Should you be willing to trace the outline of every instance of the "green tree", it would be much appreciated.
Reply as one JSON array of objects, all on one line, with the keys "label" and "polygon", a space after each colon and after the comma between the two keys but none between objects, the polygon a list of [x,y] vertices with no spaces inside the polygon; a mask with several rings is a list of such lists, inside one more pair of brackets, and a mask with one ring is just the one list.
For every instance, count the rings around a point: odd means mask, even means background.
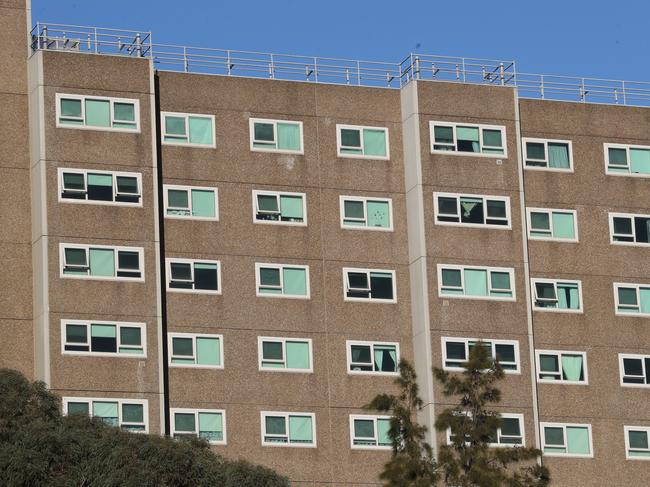
[{"label": "green tree", "polygon": [[467,363],[463,364],[465,370],[460,374],[434,369],[435,376],[442,386],[445,396],[459,397],[459,405],[446,409],[436,418],[436,430],[446,433],[450,429],[452,433],[451,444],[441,446],[438,459],[443,480],[446,485],[456,487],[546,487],[550,481],[548,468],[538,465],[535,461],[542,453],[535,448],[515,447],[496,448],[489,445],[495,442],[496,430],[504,424],[497,411],[489,410],[490,405],[498,404],[501,399],[501,391],[494,384],[504,377],[503,369],[490,355],[488,347],[479,342],[471,348]]},{"label": "green tree", "polygon": [[62,416],[60,412],[60,399],[46,389],[42,382],[29,382],[21,373],[8,369],[0,369],[0,470],[3,486],[94,487],[191,487],[288,487],[288,480],[268,469],[241,461],[230,461],[212,453],[207,442],[202,440],[178,441],[156,435],[129,433],[82,415]]}]

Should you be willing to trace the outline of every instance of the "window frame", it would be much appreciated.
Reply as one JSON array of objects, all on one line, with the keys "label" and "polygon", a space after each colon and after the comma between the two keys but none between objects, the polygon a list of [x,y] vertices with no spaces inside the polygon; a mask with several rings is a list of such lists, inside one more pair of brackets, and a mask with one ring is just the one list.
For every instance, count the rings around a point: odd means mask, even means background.
[{"label": "window frame", "polygon": [[[640,354],[618,353],[619,369],[619,378],[621,387],[637,388],[646,389],[650,388],[650,383],[648,383],[648,378],[650,375],[650,370],[646,369],[645,360],[646,359],[650,358],[650,354],[646,355]],[[623,380],[625,375],[624,366],[624,359],[637,359],[641,360],[642,369],[644,372],[643,378],[647,382],[643,384],[625,383]]]},{"label": "window frame", "polygon": [[[437,264],[438,296],[440,298],[480,300],[490,300],[508,302],[516,302],[516,293],[515,268],[481,266],[447,264]],[[488,295],[486,296],[459,295],[445,294],[442,293],[442,270],[461,270],[461,288],[465,293],[465,280],[464,269],[477,270],[484,270],[488,272]],[[508,273],[510,278],[512,297],[488,296],[491,288],[491,272]]]},{"label": "window frame", "polygon": [[610,244],[615,245],[635,247],[650,247],[650,242],[640,242],[632,241],[634,242],[616,241],[614,239],[614,218],[628,218],[632,219],[632,237],[636,239],[636,232],[634,219],[635,217],[650,218],[650,214],[625,213],[615,212],[608,212],[609,230]]},{"label": "window frame", "polygon": [[[390,160],[390,151],[389,132],[388,127],[342,124],[336,124],[337,156],[339,158],[348,158],[374,160]],[[364,155],[364,150],[363,129],[376,130],[380,130],[385,133],[386,151],[386,156]],[[349,154],[341,152],[342,144],[341,129],[358,130],[361,132],[360,141],[360,148],[363,154]]]},{"label": "window frame", "polygon": [[[162,145],[211,149],[216,149],[216,130],[215,115],[199,113],[175,112],[165,111],[160,111],[161,121],[161,129],[160,140]],[[203,144],[191,143],[189,140],[189,117],[199,117],[211,119],[212,125],[212,144]],[[180,142],[173,142],[167,141],[164,139],[170,135],[166,133],[166,126],[165,121],[167,116],[180,118],[184,118],[187,132],[188,143]],[[171,134],[171,138],[177,135]]]},{"label": "window frame", "polygon": [[[645,313],[641,311],[640,296],[640,289],[643,288],[650,290],[650,284],[623,282],[614,282],[613,285],[614,294],[615,312],[615,316],[636,317],[646,318],[650,317],[650,312]],[[636,292],[638,312],[622,312],[618,309],[620,305],[618,291],[619,288],[633,288]]]},{"label": "window frame", "polygon": [[[401,357],[400,346],[400,342],[373,341],[363,340],[346,340],[346,369],[348,375],[363,375],[386,376],[395,376],[399,375],[399,370],[398,365]],[[396,356],[396,363],[395,365],[396,369],[394,372],[376,371],[352,370],[352,346],[370,346],[371,357],[374,357],[374,345],[385,346],[395,346]],[[374,370],[374,360],[372,363]]]},{"label": "window frame", "polygon": [[[89,417],[92,418],[92,402],[116,402],[118,405],[118,423],[117,427],[121,429],[125,425],[122,420],[123,413],[122,408],[123,404],[143,405],[143,414],[144,430],[140,431],[129,431],[134,433],[145,434],[149,434],[149,420],[148,399],[136,399],[97,397],[82,397],[64,396],[61,398],[62,406],[62,415],[67,416],[68,412],[68,403],[73,402],[81,402],[89,404]],[[136,423],[126,423],[126,427],[131,424],[136,425]]]},{"label": "window frame", "polygon": [[[506,196],[498,196],[478,194],[460,193],[437,192],[433,192],[434,220],[434,225],[449,226],[471,228],[512,230],[512,219],[510,203],[510,197]],[[469,198],[482,199],[484,208],[484,220],[487,220],[487,200],[500,201],[506,203],[506,217],[507,225],[499,225],[483,223],[484,224],[472,223],[464,223],[460,221],[460,206],[459,209],[459,222],[454,222],[438,221],[438,217],[440,216],[438,199],[439,197],[456,198],[458,206],[460,203],[460,198]]]},{"label": "window frame", "polygon": [[[579,241],[578,224],[577,211],[570,209],[546,208],[526,207],[527,238],[530,240],[555,242],[578,243]],[[544,213],[548,215],[551,229],[550,230],[552,235],[553,231],[553,222],[552,220],[554,211],[556,213],[569,213],[573,215],[574,239],[562,238],[558,238],[551,236],[549,237],[531,236],[532,226],[532,217],[531,213]]]},{"label": "window frame", "polygon": [[[526,446],[525,433],[524,414],[518,413],[499,413],[499,417],[502,419],[517,419],[519,426],[522,440],[521,444],[509,443],[501,443],[498,441],[501,437],[501,425],[496,429],[497,443],[489,443],[488,446],[495,448],[522,448]],[[447,445],[452,445],[451,436],[451,429],[449,426],[445,431],[445,440]]]},{"label": "window frame", "polygon": [[[223,434],[223,440],[215,441],[206,440],[211,445],[227,445],[227,428],[226,413],[225,409],[212,409],[190,408],[169,408],[170,420],[170,435],[172,438],[176,438],[175,415],[176,413],[185,414],[194,414],[196,431],[196,438],[199,438],[199,413],[221,414],[222,418]],[[179,433],[187,435],[189,433]]]},{"label": "window frame", "polygon": [[[273,225],[296,226],[305,227],[308,225],[307,204],[307,193],[295,192],[262,190],[252,190],[252,208],[253,224]],[[281,209],[280,200],[281,196],[298,197],[302,198],[303,214],[303,222],[295,222],[267,220],[259,220],[256,218],[258,211],[258,195],[267,196],[275,196],[278,203],[278,209]]]},{"label": "window frame", "polygon": [[[592,428],[592,424],[568,423],[546,422],[539,422],[540,434],[540,450],[542,450],[544,456],[555,457],[586,458],[593,458],[594,456]],[[561,453],[553,452],[545,452],[546,443],[544,431],[544,427],[563,428],[564,446],[568,450],[566,431],[567,427],[587,428],[588,430],[590,454],[587,455],[583,454]],[[550,446],[549,447],[554,448],[554,446]]]},{"label": "window frame", "polygon": [[[206,221],[219,221],[219,212],[218,189],[217,187],[183,185],[163,184],[163,216],[167,219],[191,220]],[[208,191],[213,192],[215,203],[215,217],[207,217],[188,215],[190,216],[180,215],[168,215],[167,212],[170,208],[168,202],[168,194],[169,190],[182,190],[188,192],[188,208],[191,214],[192,210],[191,190]]]},{"label": "window frame", "polygon": [[[624,425],[624,436],[626,455],[626,460],[633,460],[650,461],[650,456],[635,456],[629,454],[631,448],[629,442],[629,432],[632,431],[641,432],[645,432],[650,443],[650,426],[634,426]],[[650,447],[647,451],[650,452]]]},{"label": "window frame", "polygon": [[[535,349],[536,372],[537,376],[537,383],[548,384],[556,384],[575,385],[588,386],[589,384],[587,357],[586,351],[553,350],[543,349]],[[584,381],[577,381],[565,380],[562,378],[561,359],[563,354],[570,355],[578,355],[582,356],[582,360]],[[560,379],[555,380],[543,379],[539,376],[543,373],[540,369],[541,361],[540,355],[552,355],[557,356],[558,359]]]},{"label": "window frame", "polygon": [[[194,294],[221,295],[223,290],[222,287],[222,269],[220,260],[194,259],[183,258],[165,257],[166,283],[166,292]],[[192,283],[194,284],[194,264],[217,264],[217,283],[218,289],[214,290],[174,288],[170,287],[171,279],[171,263],[190,264],[192,279]]]},{"label": "window frame", "polygon": [[504,373],[514,375],[521,375],[522,371],[522,365],[519,344],[519,340],[507,340],[483,338],[469,338],[461,337],[441,336],[441,357],[443,370],[455,372],[462,372],[466,370],[464,367],[449,366],[445,365],[448,361],[446,345],[449,342],[463,342],[465,347],[465,353],[467,358],[469,358],[469,342],[477,342],[490,343],[491,349],[491,357],[496,360],[496,345],[513,345],[514,349],[516,369],[503,369]]},{"label": "window frame", "polygon": [[[290,120],[270,119],[257,118],[251,117],[249,120],[249,135],[250,151],[255,152],[263,152],[293,154],[300,155],[304,155],[304,132],[303,121]],[[300,150],[292,150],[273,148],[266,148],[254,147],[255,142],[254,135],[254,127],[255,123],[273,124],[274,130],[275,143],[277,146],[277,123],[287,123],[296,124],[299,126],[300,134]]]},{"label": "window frame", "polygon": [[[146,322],[130,322],[116,321],[92,320],[60,319],[60,329],[61,333],[60,338],[62,355],[86,356],[97,357],[132,358],[147,359],[147,326]],[[112,325],[116,326],[116,340],[117,352],[93,352],[91,349],[91,324],[106,325]],[[131,353],[120,353],[119,350],[121,343],[120,328],[123,326],[129,328],[140,328],[140,333],[143,353],[139,354]],[[87,331],[87,342],[84,344],[67,343],[66,338],[66,328],[67,324],[81,326],[85,326]],[[65,350],[65,345],[88,345],[89,351]]]},{"label": "window frame", "polygon": [[[105,206],[143,207],[143,197],[142,174],[137,172],[109,171],[71,168],[57,168],[58,194],[58,203],[87,204]],[[62,195],[64,191],[64,184],[63,179],[64,173],[69,174],[80,174],[84,176],[85,191],[78,193],[84,193],[87,199],[88,182],[87,184],[88,173],[106,175],[111,175],[113,182],[113,201],[65,198]],[[118,193],[117,188],[117,177],[128,177],[136,179],[138,187],[138,203],[116,201],[115,200]]]},{"label": "window frame", "polygon": [[[88,244],[66,243],[59,243],[59,244],[59,277],[62,279],[79,279],[109,281],[144,282],[145,280],[144,247],[138,247],[114,246]],[[94,276],[90,275],[90,268],[89,253],[90,249],[109,249],[114,251],[114,276]],[[81,249],[86,250],[87,266],[89,274],[85,275],[75,274],[77,275],[64,274],[65,262],[65,249]],[[139,266],[140,277],[136,277],[116,276],[119,269],[119,258],[118,251],[133,252],[138,253],[140,268]]]},{"label": "window frame", "polygon": [[[354,450],[373,450],[388,451],[392,450],[392,445],[387,446],[379,445],[378,429],[377,426],[378,420],[390,420],[392,416],[386,415],[356,414],[349,414],[350,448]],[[355,436],[354,421],[357,420],[373,420],[374,438],[372,438],[376,441],[376,445],[354,445]]]},{"label": "window frame", "polygon": [[[470,122],[456,122],[436,120],[429,120],[429,137],[430,139],[429,150],[431,154],[452,155],[470,157],[481,157],[497,159],[508,159],[508,154],[506,125],[477,124]],[[473,152],[457,151],[457,126],[477,128],[479,131],[479,144],[482,151],[477,153]],[[487,153],[483,152],[483,129],[492,130],[497,130],[501,132],[501,138],[503,145],[503,154]],[[435,126],[439,126],[452,128],[453,132],[453,142],[454,150],[445,150],[435,149]],[[489,149],[494,146],[488,146]]]},{"label": "window frame", "polygon": [[[297,299],[302,300],[310,300],[311,298],[309,265],[290,264],[268,263],[255,262],[256,297],[271,298]],[[306,295],[288,295],[284,294],[284,278],[282,270],[286,267],[305,270],[306,284]],[[281,293],[277,294],[265,293],[260,293],[261,280],[260,271],[263,268],[271,268],[280,270],[279,276],[280,278],[280,287]]]},{"label": "window frame", "polygon": [[[168,354],[168,367],[182,368],[205,369],[220,370],[224,369],[224,339],[222,334],[191,333],[179,332],[168,332],[167,335],[169,353]],[[196,342],[197,338],[203,338],[218,339],[220,344],[219,353],[220,365],[209,365],[194,363],[196,364],[173,363],[173,338],[188,338],[192,339],[193,358],[196,360],[197,349]]]},{"label": "window frame", "polygon": [[[581,280],[558,279],[538,278],[531,278],[530,280],[531,284],[531,288],[532,308],[534,311],[563,313],[584,314],[584,305]],[[580,307],[577,309],[554,308],[537,306],[537,290],[536,285],[537,283],[546,284],[553,284],[556,297],[557,299],[557,285],[562,283],[573,284],[577,284]]]},{"label": "window frame", "polygon": [[[297,373],[313,373],[313,343],[311,338],[278,337],[264,336],[257,336],[258,350],[258,370],[261,372],[274,372]],[[283,362],[286,366],[287,358],[286,342],[304,342],[308,344],[309,356],[309,368],[290,368],[285,366],[281,368],[263,367],[263,342],[268,342],[281,343],[283,352]]]},{"label": "window frame", "polygon": [[[394,228],[393,215],[392,198],[380,198],[359,196],[339,195],[340,219],[340,228],[346,230],[361,230],[374,231],[393,232]],[[367,205],[369,201],[373,201],[387,203],[390,219],[390,225],[387,227],[374,227],[368,226],[368,216]],[[345,216],[345,201],[349,201],[362,202],[364,210],[364,226],[352,226],[344,224]]]},{"label": "window frame", "polygon": [[[317,448],[316,423],[316,418],[315,413],[306,412],[266,411],[262,410],[260,413],[261,446],[278,447],[301,448]],[[289,416],[307,416],[311,417],[312,423],[312,433],[313,443],[309,444],[303,443],[291,443],[289,440]],[[265,418],[268,416],[284,416],[287,433],[287,443],[271,442],[266,442],[264,438],[266,434],[265,427]]]},{"label": "window frame", "polygon": [[[382,269],[358,268],[342,267],[343,287],[343,292],[344,302],[378,303],[391,304],[397,303],[396,270]],[[370,298],[348,297],[347,292],[349,288],[348,281],[348,272],[363,273],[367,273],[368,284],[370,287],[370,273],[377,273],[392,274],[392,286],[393,298],[391,299],[377,298],[368,297]]]},{"label": "window frame", "polygon": [[[116,97],[112,97],[88,95],[74,94],[56,93],[55,99],[56,107],[55,111],[56,121],[56,128],[64,128],[81,130],[104,131],[127,133],[141,133],[140,112],[140,100],[135,98],[131,99]],[[111,127],[104,127],[86,126],[85,100],[110,101],[110,117]],[[61,99],[78,100],[81,102],[81,120],[84,125],[73,125],[60,122],[61,114]],[[116,121],[114,117],[115,113],[114,106],[116,103],[133,104],[134,107],[135,129],[121,128],[111,126],[115,123],[124,123],[121,121]]]},{"label": "window frame", "polygon": [[[632,173],[630,163],[630,149],[646,150],[650,151],[650,146],[646,146],[634,144],[606,143],[603,144],[604,156],[605,174],[608,176],[631,177],[642,178],[650,178],[650,173],[645,174],[639,173]],[[627,164],[628,173],[609,172],[609,148],[618,149],[622,149],[626,151]]]},{"label": "window frame", "polygon": [[[521,137],[521,147],[522,165],[525,170],[557,172],[562,173],[574,173],[574,161],[572,144],[572,140],[550,139],[530,137]],[[549,168],[548,143],[564,144],[568,144],[569,165],[569,169],[553,168]],[[545,163],[546,161],[546,167],[534,166],[529,166],[526,164],[527,154],[527,148],[526,146],[527,142],[536,143],[543,143],[546,156]]]}]

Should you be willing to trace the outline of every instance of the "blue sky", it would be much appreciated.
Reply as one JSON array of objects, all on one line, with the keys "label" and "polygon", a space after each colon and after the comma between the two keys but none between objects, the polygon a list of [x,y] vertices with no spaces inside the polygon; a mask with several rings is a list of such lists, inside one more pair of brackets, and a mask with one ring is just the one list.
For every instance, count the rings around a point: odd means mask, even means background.
[{"label": "blue sky", "polygon": [[183,1],[153,0],[32,0],[33,20],[105,27],[152,31],[156,42],[220,48],[398,62],[410,52],[416,51],[430,54],[516,60],[519,71],[650,81],[650,2],[646,0],[619,0],[615,2],[576,0],[491,0],[416,0],[406,1],[362,0],[266,0],[187,0]]}]

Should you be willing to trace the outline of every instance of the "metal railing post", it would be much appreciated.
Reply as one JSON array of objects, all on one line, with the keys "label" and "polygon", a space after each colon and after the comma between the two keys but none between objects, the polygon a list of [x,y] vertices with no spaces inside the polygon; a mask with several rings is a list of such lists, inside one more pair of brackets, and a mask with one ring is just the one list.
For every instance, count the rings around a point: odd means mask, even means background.
[{"label": "metal railing post", "polygon": [[272,80],[274,77],[274,55],[272,54],[270,54],[270,61],[271,59],[269,66],[269,76]]},{"label": "metal railing post", "polygon": [[580,93],[580,98],[581,102],[585,102],[586,100],[585,82],[585,78],[581,78]]},{"label": "metal railing post", "polygon": [[184,72],[189,72],[189,61],[187,55],[187,47],[183,47],[183,60]]},{"label": "metal railing post", "polygon": [[142,43],[140,33],[137,33],[135,39],[136,49],[136,53],[138,57],[142,57],[142,46],[141,48]]},{"label": "metal railing post", "polygon": [[349,85],[350,83],[350,81],[349,68],[346,68],[346,84]]},{"label": "metal railing post", "polygon": [[540,91],[541,99],[543,99],[545,98],[544,75],[540,75],[540,82],[541,80],[540,87]]},{"label": "metal railing post", "polygon": [[627,105],[627,99],[626,92],[625,81],[623,81],[621,82],[622,88],[623,104],[626,105]]},{"label": "metal railing post", "polygon": [[459,80],[460,80],[460,68],[458,64],[455,65],[456,69],[456,79]]},{"label": "metal railing post", "polygon": [[314,57],[314,72],[315,82],[318,82],[318,70],[317,59],[318,58]]},{"label": "metal railing post", "polygon": [[415,56],[415,79],[418,80],[420,79],[420,61],[419,56]]},{"label": "metal railing post", "polygon": [[358,86],[361,86],[361,79],[360,62],[358,61],[356,62],[357,68],[357,74],[358,82]]},{"label": "metal railing post", "polygon": [[505,71],[503,62],[502,64],[501,62],[499,67],[500,73],[500,83],[503,87],[505,84],[505,78],[504,71]]},{"label": "metal railing post", "polygon": [[462,58],[462,72],[463,82],[466,82],[466,69],[465,58]]},{"label": "metal railing post", "polygon": [[227,50],[227,75],[231,76],[231,61],[230,50]]},{"label": "metal railing post", "polygon": [[43,39],[44,47],[47,48],[48,46],[48,39],[47,41],[48,33],[48,28],[46,24],[43,28]]}]

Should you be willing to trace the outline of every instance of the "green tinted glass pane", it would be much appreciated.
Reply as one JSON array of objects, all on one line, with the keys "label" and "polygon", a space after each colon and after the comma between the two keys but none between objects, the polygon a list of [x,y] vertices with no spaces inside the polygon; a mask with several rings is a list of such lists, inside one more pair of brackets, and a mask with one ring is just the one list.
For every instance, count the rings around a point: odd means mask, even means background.
[{"label": "green tinted glass pane", "polygon": [[254,140],[262,142],[275,142],[274,131],[274,127],[272,123],[268,123],[254,122]]},{"label": "green tinted glass pane", "polygon": [[550,219],[548,214],[546,213],[531,212],[530,219],[531,217],[531,228],[538,230],[550,230]]},{"label": "green tinted glass pane", "polygon": [[215,205],[215,195],[214,191],[204,190],[193,190],[191,191],[192,197],[192,215],[198,217],[213,218],[216,216]]},{"label": "green tinted glass pane", "polygon": [[628,288],[618,287],[618,296],[619,304],[626,305],[634,305],[634,306],[638,305],[637,300],[637,294],[636,289],[632,288]]},{"label": "green tinted glass pane", "polygon": [[498,147],[503,147],[502,139],[502,135],[500,130],[483,129],[483,142],[485,146]]},{"label": "green tinted glass pane", "polygon": [[579,309],[580,307],[579,293],[577,284],[565,283],[558,283],[557,288],[558,296],[558,304],[559,308],[566,309]]},{"label": "green tinted glass pane", "polygon": [[627,217],[614,217],[613,219],[614,233],[619,234],[627,234],[632,235],[632,219]]},{"label": "green tinted glass pane", "polygon": [[562,365],[562,369],[565,379],[569,381],[580,381],[582,376],[583,362],[582,356],[578,355],[563,354],[561,358]]},{"label": "green tinted glass pane", "polygon": [[573,214],[565,213],[553,212],[552,216],[553,224],[553,238],[575,239],[574,222],[574,218]]},{"label": "green tinted glass pane", "polygon": [[364,155],[384,157],[387,155],[386,148],[386,134],[385,130],[363,129],[364,145]]},{"label": "green tinted glass pane", "polygon": [[544,427],[544,434],[545,444],[550,446],[557,445],[564,445],[564,433],[562,428],[556,427]]},{"label": "green tinted glass pane", "polygon": [[650,150],[644,149],[636,149],[632,148],[634,149],[630,149],[630,169],[631,173],[646,174],[650,174]]},{"label": "green tinted glass pane", "polygon": [[65,260],[68,265],[86,265],[86,253],[85,249],[69,248],[65,248]]},{"label": "green tinted glass pane", "polygon": [[377,419],[377,428],[378,444],[384,446],[391,445],[392,441],[389,435],[390,423],[390,419]]},{"label": "green tinted glass pane", "polygon": [[144,422],[144,412],[143,405],[139,404],[122,404],[122,421],[125,422],[141,423]]},{"label": "green tinted glass pane", "polygon": [[262,343],[262,352],[263,360],[283,360],[283,344],[280,342],[275,342],[267,341]]},{"label": "green tinted glass pane", "polygon": [[83,174],[71,173],[63,173],[63,185],[64,189],[75,190],[85,190],[84,176]]},{"label": "green tinted glass pane", "polygon": [[278,149],[285,150],[299,151],[301,148],[300,125],[293,123],[285,123],[277,122],[278,140]]},{"label": "green tinted glass pane", "polygon": [[442,285],[452,287],[461,287],[461,270],[453,269],[442,269]]},{"label": "green tinted glass pane", "polygon": [[211,365],[216,366],[220,365],[220,344],[218,338],[213,338],[197,337],[196,342],[197,364],[206,365]]},{"label": "green tinted glass pane", "polygon": [[440,143],[453,144],[453,128],[451,127],[438,126],[434,126],[434,134],[435,142]]},{"label": "green tinted glass pane", "polygon": [[627,154],[625,149],[617,148],[608,148],[609,161],[609,165],[622,166],[627,166]]},{"label": "green tinted glass pane", "polygon": [[137,178],[133,177],[121,176],[116,176],[117,191],[121,193],[138,194],[138,183]]},{"label": "green tinted glass pane", "polygon": [[168,192],[168,206],[176,208],[189,208],[188,190],[183,190],[169,189]]},{"label": "green tinted glass pane", "polygon": [[113,179],[111,175],[104,174],[100,174],[88,173],[88,185],[101,186],[105,186],[112,187],[113,183]]},{"label": "green tinted glass pane", "polygon": [[575,454],[590,454],[590,445],[588,428],[582,427],[566,427],[568,453]]},{"label": "green tinted glass pane", "polygon": [[65,99],[61,99],[61,117],[81,117],[81,108],[82,108],[81,104],[81,100]]},{"label": "green tinted glass pane", "polygon": [[165,116],[165,131],[167,135],[186,136],[187,134],[185,124],[185,117]]},{"label": "green tinted glass pane", "polygon": [[309,350],[309,346],[308,342],[288,341],[286,343],[286,360],[287,368],[298,369],[310,369]]},{"label": "green tinted glass pane", "polygon": [[95,276],[100,276],[111,277],[115,275],[114,251],[111,249],[95,249],[91,248],[89,252],[90,254],[90,275]]},{"label": "green tinted glass pane", "polygon": [[260,268],[260,284],[264,286],[280,286],[280,270],[275,268]]},{"label": "green tinted glass pane", "polygon": [[364,219],[364,203],[361,201],[356,201],[344,200],[344,218],[353,218]]},{"label": "green tinted glass pane", "polygon": [[503,418],[502,420],[501,431],[502,435],[513,436],[520,436],[521,434],[519,420],[516,418]]},{"label": "green tinted glass pane", "polygon": [[177,432],[193,432],[196,430],[195,419],[195,415],[192,413],[174,413],[174,427]]},{"label": "green tinted glass pane", "polygon": [[283,218],[297,219],[303,220],[303,200],[301,196],[296,196],[280,195],[280,202],[281,214]]},{"label": "green tinted glass pane", "polygon": [[649,449],[648,436],[648,432],[644,431],[628,431],[629,444],[630,448],[637,449]]},{"label": "green tinted glass pane", "polygon": [[175,356],[193,356],[193,348],[192,339],[190,338],[172,337],[172,354]]},{"label": "green tinted glass pane", "polygon": [[509,273],[505,272],[491,272],[490,275],[491,281],[491,285],[492,289],[497,290],[511,290],[510,283],[510,278]]},{"label": "green tinted glass pane", "polygon": [[189,135],[190,143],[205,145],[213,145],[213,126],[211,118],[189,116]]},{"label": "green tinted glass pane", "polygon": [[112,402],[94,401],[93,404],[93,416],[97,417],[114,418],[118,417],[118,402]]},{"label": "green tinted glass pane", "polygon": [[84,325],[66,324],[66,341],[70,343],[87,343],[87,327]]},{"label": "green tinted glass pane", "polygon": [[643,313],[650,313],[650,288],[640,288],[639,292],[640,298],[640,311]]},{"label": "green tinted glass pane", "polygon": [[85,100],[85,109],[86,125],[96,127],[111,127],[110,112],[110,102],[102,100]]},{"label": "green tinted glass pane", "polygon": [[460,140],[465,140],[479,143],[479,129],[475,127],[457,127],[457,138]]},{"label": "green tinted glass pane", "polygon": [[554,355],[540,355],[540,371],[545,372],[559,372],[559,366],[558,357]]},{"label": "green tinted glass pane", "polygon": [[276,196],[270,195],[258,195],[257,197],[258,207],[260,211],[271,212],[279,212],[278,204],[278,200]]},{"label": "green tinted glass pane", "polygon": [[114,119],[118,121],[127,122],[135,122],[135,108],[134,104],[130,103],[114,102]]},{"label": "green tinted glass pane", "polygon": [[286,423],[284,417],[266,416],[265,419],[265,430],[267,435],[286,435]]},{"label": "green tinted glass pane", "polygon": [[106,338],[116,338],[116,325],[105,325],[91,324],[91,336],[101,338],[101,337]]},{"label": "green tinted glass pane", "polygon": [[549,163],[549,167],[553,168],[566,169],[570,168],[569,152],[567,144],[562,144],[548,142]]},{"label": "green tinted glass pane", "polygon": [[542,160],[546,159],[545,152],[545,147],[543,143],[527,142],[526,145],[526,149],[527,159],[535,159]]},{"label": "green tinted glass pane", "polygon": [[307,296],[306,269],[288,268],[283,268],[283,278],[284,282],[283,289],[283,294],[291,295]]},{"label": "green tinted glass pane", "polygon": [[472,296],[487,296],[487,271],[474,269],[464,269],[465,287],[465,294]]},{"label": "green tinted glass pane", "polygon": [[361,148],[361,131],[358,129],[341,129],[341,145],[344,147],[352,147]]},{"label": "green tinted glass pane", "polygon": [[313,442],[312,422],[312,418],[307,416],[289,416],[289,434],[291,442],[309,443]]},{"label": "green tinted glass pane", "polygon": [[141,346],[142,343],[141,338],[141,329],[139,328],[122,326],[120,329],[120,341],[122,345]]},{"label": "green tinted glass pane", "polygon": [[354,436],[358,438],[374,438],[374,424],[373,420],[355,419],[354,422]]},{"label": "green tinted glass pane", "polygon": [[219,413],[215,413],[199,412],[199,430],[202,432],[223,432],[222,419],[222,415]]},{"label": "green tinted glass pane", "polygon": [[373,227],[390,228],[390,214],[388,202],[376,201],[367,201],[368,215],[368,226]]},{"label": "green tinted glass pane", "polygon": [[76,414],[82,414],[89,415],[89,407],[88,403],[76,402],[67,402],[67,415]]}]

